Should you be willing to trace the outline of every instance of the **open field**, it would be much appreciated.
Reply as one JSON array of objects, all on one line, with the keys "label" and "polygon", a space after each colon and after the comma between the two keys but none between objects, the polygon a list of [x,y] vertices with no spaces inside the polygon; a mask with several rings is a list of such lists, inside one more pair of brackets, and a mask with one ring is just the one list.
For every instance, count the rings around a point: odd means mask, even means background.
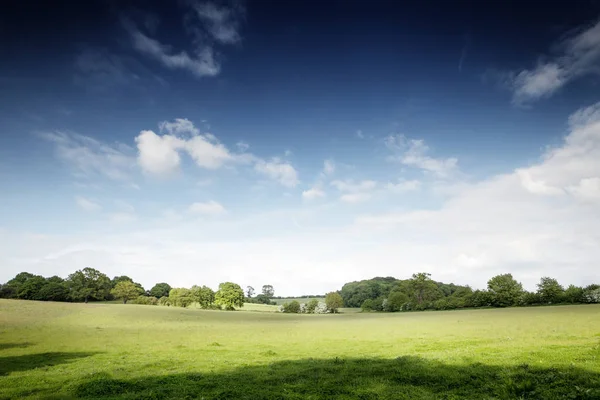
[{"label": "open field", "polygon": [[192,398],[215,399],[464,399],[564,398],[573,399],[600,399],[600,305],[410,313],[309,315],[252,312],[227,312],[131,305],[50,303],[9,300],[0,300],[0,398],[28,398],[61,399],[72,398],[133,399]]}]

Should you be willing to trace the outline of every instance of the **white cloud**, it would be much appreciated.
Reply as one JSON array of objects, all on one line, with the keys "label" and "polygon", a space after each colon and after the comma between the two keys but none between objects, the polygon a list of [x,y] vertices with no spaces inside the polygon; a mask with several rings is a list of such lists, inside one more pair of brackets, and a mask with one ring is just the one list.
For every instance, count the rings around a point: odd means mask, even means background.
[{"label": "white cloud", "polygon": [[85,211],[91,212],[98,211],[102,209],[101,205],[91,200],[81,196],[75,196],[75,201],[78,207]]},{"label": "white cloud", "polygon": [[295,169],[292,165],[277,158],[274,158],[270,161],[258,160],[255,165],[255,170],[260,173],[278,182],[287,187],[294,187],[299,183],[297,171]]},{"label": "white cloud", "polygon": [[358,203],[366,201],[370,199],[372,194],[368,193],[360,192],[358,193],[350,193],[344,194],[340,196],[340,200],[343,202],[350,203]]},{"label": "white cloud", "polygon": [[418,190],[421,186],[421,182],[417,180],[401,180],[397,183],[391,183],[391,182],[386,185],[386,189],[393,192],[397,193],[401,193]]},{"label": "white cloud", "polygon": [[458,168],[458,160],[455,158],[434,158],[427,155],[429,148],[423,140],[408,139],[403,135],[390,135],[385,140],[385,146],[396,154],[388,159],[399,162],[404,165],[410,166],[421,169],[425,171],[433,174],[440,178],[447,178],[456,172]]},{"label": "white cloud", "polygon": [[221,7],[209,2],[210,3],[198,4],[193,5],[199,19],[205,23],[206,29],[213,38],[218,42],[225,44],[230,44],[239,42],[241,38],[239,32],[240,19],[243,11],[240,7],[232,8]]},{"label": "white cloud", "polygon": [[161,176],[167,176],[172,174],[178,170],[180,162],[179,150],[185,147],[185,141],[169,135],[160,136],[149,130],[142,131],[135,139],[139,151],[138,160],[139,165],[145,172]]},{"label": "white cloud", "polygon": [[539,61],[534,69],[528,69],[517,72],[509,73],[506,78],[507,83],[513,91],[513,103],[520,105],[526,104],[550,96],[571,81],[585,75],[592,74],[599,74],[598,62],[600,62],[600,20],[595,25],[563,39],[554,47],[559,50],[555,56]]},{"label": "white cloud", "polygon": [[240,141],[236,143],[236,147],[238,148],[238,151],[243,152],[247,151],[249,148],[250,147],[248,143],[241,141]]},{"label": "white cloud", "polygon": [[135,49],[154,58],[170,69],[186,69],[198,77],[211,76],[217,75],[220,71],[220,66],[214,57],[214,53],[212,47],[205,47],[198,50],[193,58],[186,51],[174,52],[170,46],[162,44],[156,40],[149,37],[137,30],[132,30],[131,33],[133,44]]},{"label": "white cloud", "polygon": [[200,130],[191,121],[186,118],[177,118],[173,121],[163,121],[159,123],[159,127],[160,133],[172,135],[178,137],[180,137],[188,135],[193,136],[197,136],[200,134]]},{"label": "white cloud", "polygon": [[196,136],[191,139],[185,144],[185,148],[198,166],[209,169],[218,169],[233,158],[228,149],[222,144],[217,142],[211,141],[206,136]]},{"label": "white cloud", "polygon": [[318,187],[314,187],[309,189],[302,192],[302,195],[303,199],[308,200],[314,200],[318,198],[325,197],[326,195],[324,191]]},{"label": "white cloud", "polygon": [[209,215],[215,216],[216,215],[220,215],[226,213],[226,209],[219,203],[212,200],[207,202],[195,202],[189,206],[189,211],[196,214]]},{"label": "white cloud", "polygon": [[74,168],[74,174],[78,177],[90,179],[102,176],[114,180],[126,181],[130,179],[133,168],[135,165],[135,159],[130,148],[122,144],[108,145],[100,142],[90,137],[70,132],[55,131],[40,133],[39,136],[46,140],[52,142],[55,146],[57,157]]},{"label": "white cloud", "polygon": [[326,175],[332,175],[335,171],[336,168],[333,160],[325,160],[324,162],[323,173]]}]

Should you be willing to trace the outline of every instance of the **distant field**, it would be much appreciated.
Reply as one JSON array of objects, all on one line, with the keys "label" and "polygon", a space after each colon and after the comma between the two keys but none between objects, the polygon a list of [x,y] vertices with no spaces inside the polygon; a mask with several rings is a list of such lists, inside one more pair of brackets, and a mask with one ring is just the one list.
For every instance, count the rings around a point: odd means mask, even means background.
[{"label": "distant field", "polygon": [[132,305],[50,303],[0,300],[0,398],[63,399],[75,398],[104,399],[169,399],[176,398],[231,399],[600,399],[600,305],[403,313],[349,313],[334,315],[304,315],[261,312],[229,312]]},{"label": "distant field", "polygon": [[[279,305],[283,304],[286,302],[290,302],[295,300],[299,302],[300,303],[306,303],[312,299],[313,298],[304,298],[298,297],[300,298],[291,298],[277,299],[273,299],[273,301],[277,303]],[[319,301],[322,302],[326,301],[325,300],[324,296],[323,298],[315,298]]]}]

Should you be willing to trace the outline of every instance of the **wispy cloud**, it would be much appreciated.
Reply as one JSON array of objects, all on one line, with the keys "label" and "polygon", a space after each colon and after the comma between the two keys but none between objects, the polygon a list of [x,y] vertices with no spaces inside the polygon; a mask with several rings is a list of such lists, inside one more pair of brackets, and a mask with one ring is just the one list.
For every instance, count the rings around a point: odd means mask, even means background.
[{"label": "wispy cloud", "polygon": [[272,179],[277,181],[287,187],[294,187],[299,183],[298,174],[295,168],[290,164],[277,158],[274,158],[269,161],[262,160],[258,160],[255,165],[255,170],[260,173],[267,176]]},{"label": "wispy cloud", "polygon": [[313,187],[311,188],[303,191],[302,194],[302,198],[309,201],[324,197],[326,196],[326,193],[319,187]]},{"label": "wispy cloud", "polygon": [[386,189],[392,192],[399,193],[403,193],[418,190],[421,186],[421,182],[417,180],[401,180],[397,183],[391,183],[391,182],[386,185]]},{"label": "wispy cloud", "polygon": [[100,211],[103,207],[98,203],[82,196],[75,196],[75,201],[78,207],[83,210],[86,211],[91,212]]},{"label": "wispy cloud", "polygon": [[131,179],[132,173],[135,166],[135,158],[132,153],[134,150],[123,144],[108,145],[90,137],[77,134],[72,132],[55,131],[39,133],[40,137],[53,143],[58,157],[74,169],[74,174],[78,177],[93,178],[99,176],[103,176],[115,180],[125,181]]},{"label": "wispy cloud", "polygon": [[217,75],[220,71],[220,64],[217,59],[216,44],[223,45],[236,43],[240,41],[239,29],[244,10],[240,7],[221,7],[209,2],[204,3],[196,2],[184,2],[194,12],[186,15],[184,27],[187,32],[193,36],[191,43],[193,50],[189,52],[183,49],[177,50],[171,45],[163,43],[154,37],[142,32],[131,20],[123,19],[123,24],[131,36],[133,47],[138,51],[160,62],[169,69],[185,69],[197,77],[208,77]]},{"label": "wispy cloud", "polygon": [[500,76],[513,92],[512,102],[517,105],[526,105],[538,100],[549,97],[570,82],[585,75],[594,74],[600,74],[600,21],[586,29],[580,29],[578,33],[571,34],[559,41],[554,47],[556,51],[554,55],[540,59],[534,68],[515,71]]},{"label": "wispy cloud", "polygon": [[396,154],[387,159],[399,162],[404,165],[414,167],[433,174],[441,178],[446,178],[453,174],[458,169],[458,160],[452,157],[448,158],[435,158],[428,155],[430,149],[422,139],[409,139],[402,135],[390,135],[385,140],[385,146]]}]

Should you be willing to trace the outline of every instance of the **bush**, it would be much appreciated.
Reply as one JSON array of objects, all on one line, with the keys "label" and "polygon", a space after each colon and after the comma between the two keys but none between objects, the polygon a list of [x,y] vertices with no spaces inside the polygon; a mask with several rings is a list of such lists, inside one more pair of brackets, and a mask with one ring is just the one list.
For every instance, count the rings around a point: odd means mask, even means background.
[{"label": "bush", "polygon": [[597,289],[589,290],[584,291],[584,298],[585,302],[590,303],[600,303],[600,288]]},{"label": "bush", "polygon": [[140,295],[135,301],[135,304],[148,305],[158,305],[158,301],[157,297]]},{"label": "bush", "polygon": [[171,304],[169,297],[165,296],[163,296],[158,300],[158,304],[162,306],[170,306]]},{"label": "bush", "polygon": [[314,313],[319,304],[319,301],[316,299],[312,299],[306,304],[306,308],[305,312],[308,313]]},{"label": "bush", "polygon": [[292,300],[294,301],[284,303],[282,306],[282,312],[285,313],[300,313],[301,310],[301,306],[299,302],[295,300]]},{"label": "bush", "polygon": [[361,307],[362,311],[364,311],[369,312],[374,310],[374,300],[371,299],[367,299],[362,303]]},{"label": "bush", "polygon": [[317,314],[324,314],[329,313],[329,310],[326,304],[322,302],[318,302],[318,304],[315,308],[314,313]]}]

